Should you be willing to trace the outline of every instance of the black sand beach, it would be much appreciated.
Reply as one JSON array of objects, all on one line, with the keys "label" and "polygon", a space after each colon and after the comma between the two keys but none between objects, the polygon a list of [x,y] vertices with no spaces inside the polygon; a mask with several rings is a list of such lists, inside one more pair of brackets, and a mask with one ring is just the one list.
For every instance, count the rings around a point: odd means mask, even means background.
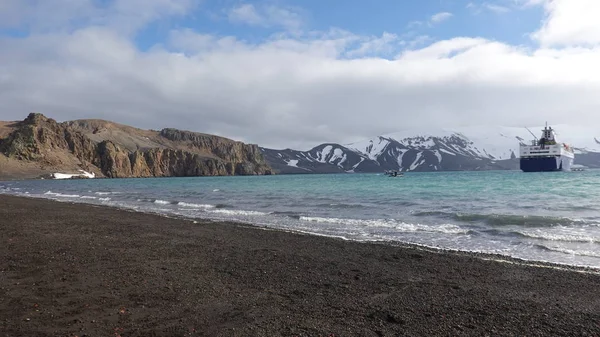
[{"label": "black sand beach", "polygon": [[102,207],[0,195],[0,335],[5,336],[455,336],[459,335],[522,336],[600,336],[600,275],[577,268],[560,269],[486,260],[475,254],[430,251],[408,246],[357,243],[323,237],[295,234],[230,223],[180,220]]}]

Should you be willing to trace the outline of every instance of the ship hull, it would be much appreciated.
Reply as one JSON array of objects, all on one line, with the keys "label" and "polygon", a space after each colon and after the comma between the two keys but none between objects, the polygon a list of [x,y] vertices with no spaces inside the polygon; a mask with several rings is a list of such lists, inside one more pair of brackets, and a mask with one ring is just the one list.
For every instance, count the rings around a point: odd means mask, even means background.
[{"label": "ship hull", "polygon": [[552,156],[550,157],[546,157],[520,158],[520,169],[524,172],[541,172],[564,171],[570,171],[574,159],[566,156]]}]

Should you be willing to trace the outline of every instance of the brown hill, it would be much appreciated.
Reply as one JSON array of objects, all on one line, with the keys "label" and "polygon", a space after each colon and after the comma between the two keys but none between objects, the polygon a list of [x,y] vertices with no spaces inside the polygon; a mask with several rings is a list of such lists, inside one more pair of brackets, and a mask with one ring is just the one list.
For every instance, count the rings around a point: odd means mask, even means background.
[{"label": "brown hill", "polygon": [[0,179],[34,178],[56,172],[75,173],[80,169],[91,172],[101,177],[137,177],[271,174],[271,169],[264,159],[257,145],[251,145],[217,136],[173,129],[164,129],[160,131],[144,130],[104,120],[78,120],[59,123],[41,114],[32,113],[22,122],[0,122]]}]

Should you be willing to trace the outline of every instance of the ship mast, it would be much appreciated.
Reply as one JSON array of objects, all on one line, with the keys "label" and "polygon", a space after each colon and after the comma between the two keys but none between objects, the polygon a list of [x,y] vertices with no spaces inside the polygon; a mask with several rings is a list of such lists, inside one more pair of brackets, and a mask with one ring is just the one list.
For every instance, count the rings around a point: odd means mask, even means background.
[{"label": "ship mast", "polygon": [[536,141],[537,141],[537,137],[535,135],[529,128],[525,127],[529,133],[533,136]]}]

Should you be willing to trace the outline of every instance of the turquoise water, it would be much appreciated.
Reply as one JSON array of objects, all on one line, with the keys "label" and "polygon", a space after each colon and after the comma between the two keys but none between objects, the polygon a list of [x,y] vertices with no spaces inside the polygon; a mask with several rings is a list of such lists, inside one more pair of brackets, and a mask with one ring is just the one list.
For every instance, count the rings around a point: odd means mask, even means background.
[{"label": "turquoise water", "polygon": [[14,194],[55,199],[63,201],[101,204],[185,217],[238,221],[272,227],[361,241],[394,241],[414,243],[434,247],[501,254],[524,259],[585,266],[600,267],[600,170],[581,172],[526,173],[513,171],[411,173],[394,178],[379,174],[300,175],[174,178],[129,179],[47,180],[0,182],[0,193]]}]

